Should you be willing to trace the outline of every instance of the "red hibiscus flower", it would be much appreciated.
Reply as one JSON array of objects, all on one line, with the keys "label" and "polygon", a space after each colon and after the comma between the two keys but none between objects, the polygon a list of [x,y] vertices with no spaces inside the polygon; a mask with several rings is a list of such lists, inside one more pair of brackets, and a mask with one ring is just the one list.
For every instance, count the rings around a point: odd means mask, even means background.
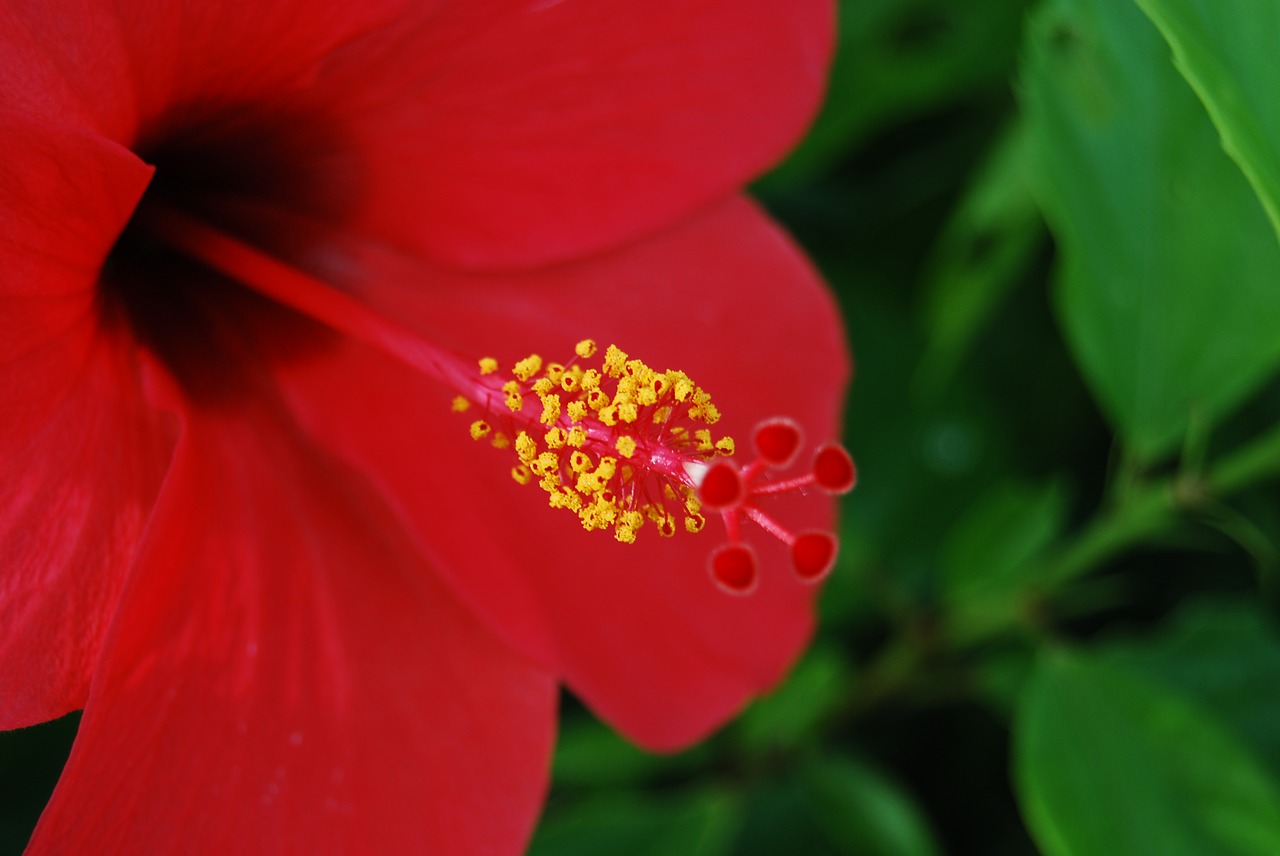
[{"label": "red hibiscus flower", "polygon": [[[85,708],[69,763],[32,840],[31,852],[508,853],[525,844],[544,791],[559,680],[635,741],[662,749],[697,739],[782,674],[810,634],[813,585],[832,560],[831,501],[819,490],[775,505],[771,494],[813,484],[840,490],[853,480],[847,456],[830,446],[795,479],[769,474],[799,447],[799,429],[818,441],[833,434],[848,361],[831,300],[787,239],[736,190],[793,142],[818,99],[831,37],[830,3],[760,0],[239,2],[3,0],[0,16],[0,628],[0,727],[15,728]],[[759,446],[760,462],[737,468],[716,455],[722,435]],[[647,366],[583,344],[588,335],[632,350]],[[794,418],[751,433],[756,420],[776,412]],[[559,365],[516,364],[535,351]]]}]

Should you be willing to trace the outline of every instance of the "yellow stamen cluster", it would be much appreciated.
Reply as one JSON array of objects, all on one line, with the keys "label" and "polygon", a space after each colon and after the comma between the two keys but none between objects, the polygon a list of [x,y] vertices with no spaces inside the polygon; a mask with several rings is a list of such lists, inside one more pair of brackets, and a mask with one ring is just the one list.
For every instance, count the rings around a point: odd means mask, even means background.
[{"label": "yellow stamen cluster", "polygon": [[[612,345],[605,349],[597,369],[579,364],[597,355],[596,343],[586,339],[575,346],[575,357],[566,364],[546,363],[536,353],[514,363],[504,384],[487,387],[501,403],[489,418],[509,422],[514,440],[493,432],[515,451],[518,462],[510,474],[521,485],[535,480],[548,495],[550,507],[572,510],[587,530],[612,530],[617,541],[631,543],[646,522],[653,522],[662,536],[673,536],[679,527],[697,533],[704,523],[688,466],[735,451],[732,437],[712,438],[709,428],[721,417],[708,394],[682,371],[656,371]],[[471,435],[478,440],[489,435],[493,427],[483,419],[472,424]],[[496,359],[480,360],[482,376],[498,371]]]}]

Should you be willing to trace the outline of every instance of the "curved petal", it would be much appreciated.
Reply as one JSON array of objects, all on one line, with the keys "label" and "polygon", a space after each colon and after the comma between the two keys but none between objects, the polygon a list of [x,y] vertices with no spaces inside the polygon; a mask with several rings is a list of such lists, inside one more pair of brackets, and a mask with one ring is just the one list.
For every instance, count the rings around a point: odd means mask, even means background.
[{"label": "curved petal", "polygon": [[316,854],[515,853],[527,840],[543,795],[554,724],[555,684],[483,629],[429,571],[362,476],[314,450],[269,400],[256,392],[214,411],[178,402],[185,425],[136,567],[123,595],[68,765],[30,845],[30,854],[85,852],[225,854],[252,850]]},{"label": "curved petal", "polygon": [[0,102],[9,108],[99,132],[130,146],[157,121],[192,121],[202,108],[251,103],[294,90],[311,80],[321,62],[332,50],[400,17],[411,0],[367,0],[363,2],[300,0],[224,0],[214,3],[188,3],[171,0],[10,0],[0,7]]},{"label": "curved petal", "polygon": [[44,127],[25,116],[0,114],[0,149],[7,163],[0,184],[0,365],[0,548],[0,704],[0,728],[13,728],[56,717],[83,705],[100,644],[171,449],[165,430],[142,400],[129,337],[97,304],[93,290],[102,261],[146,183],[150,170],[113,143],[80,133]]},{"label": "curved petal", "polygon": [[833,4],[827,0],[646,0],[642,2],[585,2],[578,0],[454,0],[419,7],[396,26],[337,55],[311,94],[320,111],[329,111],[359,157],[367,195],[355,212],[359,227],[445,263],[478,269],[505,269],[562,260],[611,246],[665,225],[730,192],[777,160],[793,144],[818,107],[833,39]]},{"label": "curved petal", "polygon": [[[717,725],[749,696],[775,683],[809,637],[814,589],[792,579],[781,546],[756,537],[767,571],[754,597],[733,599],[713,586],[706,571],[706,557],[722,536],[709,533],[663,540],[645,531],[636,545],[623,546],[601,533],[584,533],[575,516],[546,508],[544,495],[509,478],[512,456],[466,439],[466,420],[448,413],[450,392],[379,355],[351,347],[340,355],[287,367],[286,393],[313,435],[370,475],[393,500],[440,572],[494,629],[560,672],[576,692],[631,736],[653,747],[676,747]],[[681,367],[711,392],[725,417],[720,426],[745,444],[754,421],[781,413],[795,417],[815,444],[835,434],[849,362],[832,299],[786,238],[753,207],[735,199],[650,242],[598,258],[518,276],[467,277],[428,270],[372,250],[345,259],[348,283],[363,299],[430,340],[471,356],[492,355],[508,364],[534,350],[553,360],[586,335],[617,343],[657,367]],[[826,527],[832,523],[832,502],[815,496],[776,513],[787,526]],[[329,259],[329,276],[342,277],[344,261]],[[328,251],[342,254],[341,237],[334,236]]]}]

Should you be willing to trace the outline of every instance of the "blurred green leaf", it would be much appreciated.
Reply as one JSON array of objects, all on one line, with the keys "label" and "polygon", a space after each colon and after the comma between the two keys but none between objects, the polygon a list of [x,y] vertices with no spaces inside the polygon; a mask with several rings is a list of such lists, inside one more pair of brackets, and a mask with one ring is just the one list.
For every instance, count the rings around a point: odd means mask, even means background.
[{"label": "blurred green leaf", "polygon": [[851,669],[837,650],[827,647],[815,647],[797,666],[785,683],[772,693],[756,701],[741,717],[736,727],[736,733],[743,748],[750,754],[761,754],[795,748],[818,740],[817,725],[849,696],[854,679]]},{"label": "blurred green leaf", "polygon": [[974,640],[1022,623],[1027,591],[1042,581],[1044,566],[1039,560],[1062,533],[1067,510],[1067,493],[1056,483],[1034,485],[1012,480],[1000,483],[978,498],[948,535],[941,552],[941,581],[950,612],[948,621],[950,635],[955,641]]},{"label": "blurred green leaf", "polygon": [[950,380],[969,347],[1036,255],[1044,239],[1044,224],[1029,184],[1026,131],[1022,123],[1013,123],[1000,137],[948,221],[925,267],[925,293],[922,313],[928,345],[918,379],[926,390],[933,391]]},{"label": "blurred green leaf", "polygon": [[814,820],[809,797],[801,782],[788,771],[788,775],[762,781],[753,792],[744,814],[744,821],[732,848],[732,856],[776,856],[781,853],[795,853],[807,856],[843,856],[843,852],[836,847]]},{"label": "blurred green leaf", "polygon": [[1196,91],[1220,132],[1224,148],[1242,169],[1264,205],[1276,229],[1280,231],[1280,153],[1275,142],[1280,139],[1280,64],[1276,61],[1280,39],[1280,5],[1249,0],[1138,0],[1138,5],[1149,15],[1172,47],[1180,70]]},{"label": "blurred green leaf", "polygon": [[1025,0],[970,0],[961,6],[945,0],[841,0],[839,11],[839,47],[832,70],[827,101],[812,130],[788,160],[760,183],[766,189],[814,179],[884,125],[930,110],[987,86],[1004,87],[1014,62]]},{"label": "blurred green leaf", "polygon": [[949,598],[956,600],[984,595],[1018,592],[1034,580],[1035,560],[1061,533],[1067,509],[1066,494],[1059,484],[1033,485],[1017,481],[1008,481],[998,485],[981,497],[955,526],[943,547],[943,579]]},{"label": "blurred green leaf", "polygon": [[589,799],[550,813],[539,827],[528,852],[529,856],[669,856],[719,856],[726,853],[740,822],[740,806],[737,797],[721,790],[708,788],[659,797],[635,794],[624,794]]},{"label": "blurred green leaf", "polygon": [[1280,791],[1260,765],[1210,718],[1177,695],[1146,683],[1134,674],[1082,656],[1054,652],[1043,656],[1024,694],[1015,723],[1014,763],[1017,794],[1029,827],[1046,856],[1206,856],[1273,856],[1280,851]]},{"label": "blurred green leaf", "polygon": [[814,819],[840,853],[850,856],[936,856],[940,851],[926,820],[909,796],[880,772],[850,757],[835,756],[813,761],[802,773],[802,783]]},{"label": "blurred green leaf", "polygon": [[1022,73],[1025,109],[1038,163],[1038,192],[1063,253],[1057,308],[1075,356],[1104,408],[1135,455],[1147,461],[1172,450],[1184,432],[1193,408],[1217,420],[1266,380],[1280,362],[1280,286],[1280,247],[1263,211],[1237,167],[1224,155],[1211,122],[1185,81],[1174,70],[1158,33],[1134,5],[1110,0],[1052,0],[1032,19]]},{"label": "blurred green leaf", "polygon": [[1280,779],[1280,651],[1280,631],[1272,619],[1256,602],[1241,600],[1192,601],[1179,610],[1159,632],[1146,638],[1118,639],[1099,649],[1099,654],[1183,695],[1211,714]]}]

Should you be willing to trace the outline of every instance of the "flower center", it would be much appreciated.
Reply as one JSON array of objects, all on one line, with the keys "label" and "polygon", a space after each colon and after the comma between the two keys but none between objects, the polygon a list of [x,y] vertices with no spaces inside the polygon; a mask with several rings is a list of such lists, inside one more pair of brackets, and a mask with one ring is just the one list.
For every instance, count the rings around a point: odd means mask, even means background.
[{"label": "flower center", "polygon": [[359,183],[336,134],[316,122],[264,106],[190,105],[173,109],[141,134],[133,150],[156,169],[152,181],[104,264],[99,282],[107,309],[124,315],[137,338],[162,360],[193,399],[218,401],[239,394],[243,387],[228,366],[239,362],[228,358],[238,314],[268,314],[280,332],[278,357],[309,353],[324,341],[316,328],[274,302],[262,299],[252,287],[170,240],[168,220],[173,213],[212,225],[280,258],[305,259],[314,249],[282,223],[282,215],[335,222],[357,197]]}]

